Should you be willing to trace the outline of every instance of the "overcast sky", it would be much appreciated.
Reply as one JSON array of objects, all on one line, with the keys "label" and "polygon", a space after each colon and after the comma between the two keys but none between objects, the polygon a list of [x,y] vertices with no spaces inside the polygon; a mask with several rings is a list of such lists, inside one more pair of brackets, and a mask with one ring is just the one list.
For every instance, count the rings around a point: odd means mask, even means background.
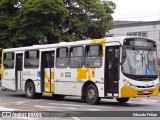
[{"label": "overcast sky", "polygon": [[110,0],[113,1],[117,6],[115,12],[113,15],[114,20],[123,20],[140,21],[151,21],[160,20],[160,0]]}]

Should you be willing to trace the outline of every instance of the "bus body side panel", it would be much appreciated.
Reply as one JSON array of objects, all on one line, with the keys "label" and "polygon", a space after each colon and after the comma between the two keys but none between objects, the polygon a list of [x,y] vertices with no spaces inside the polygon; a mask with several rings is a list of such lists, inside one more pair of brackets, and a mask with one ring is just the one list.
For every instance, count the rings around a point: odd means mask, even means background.
[{"label": "bus body side panel", "polygon": [[14,68],[9,69],[5,69],[4,66],[4,53],[8,51],[4,50],[2,52],[2,73],[1,78],[2,76],[2,82],[1,80],[2,84],[2,87],[12,90],[16,90],[15,77],[15,60],[14,63]]},{"label": "bus body side panel", "polygon": [[4,72],[4,78],[2,80],[2,87],[12,90],[16,90],[15,77],[15,69],[6,69],[2,72]]},{"label": "bus body side panel", "polygon": [[56,69],[55,72],[55,94],[59,94],[72,95],[76,95],[81,96],[81,93],[83,85],[85,82],[90,81],[94,82],[98,90],[99,94],[100,97],[104,97],[104,88],[103,79],[105,78],[101,77],[104,75],[102,71],[103,68],[98,68],[92,69],[94,68],[71,68],[73,69],[65,68],[64,70],[64,67],[62,71],[62,69]]},{"label": "bus body side panel", "polygon": [[81,91],[83,83],[69,82],[55,82],[55,87],[56,85],[55,90],[55,94],[72,95],[82,96],[81,95]]},{"label": "bus body side panel", "polygon": [[96,84],[98,91],[99,97],[104,97],[104,83],[96,83]]},{"label": "bus body side panel", "polygon": [[39,68],[37,69],[24,69],[23,72],[23,90],[25,90],[25,85],[27,80],[32,80],[34,83],[36,92],[39,93],[41,93],[41,89],[40,74],[40,69]]},{"label": "bus body side panel", "polygon": [[76,83],[76,71],[75,69],[65,68],[56,68],[55,71],[55,94],[59,94],[72,95],[81,95],[81,90],[79,91],[76,89],[82,88],[82,85],[79,86],[79,82],[80,84],[82,83],[77,81]]}]

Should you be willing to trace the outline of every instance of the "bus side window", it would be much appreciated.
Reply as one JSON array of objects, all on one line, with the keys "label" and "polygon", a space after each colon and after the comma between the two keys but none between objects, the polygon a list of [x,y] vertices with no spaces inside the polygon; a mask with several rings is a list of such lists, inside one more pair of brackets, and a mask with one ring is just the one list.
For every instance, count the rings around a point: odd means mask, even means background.
[{"label": "bus side window", "polygon": [[63,47],[61,48],[57,48],[56,53],[56,67],[59,68],[67,68],[68,66],[68,60],[69,62],[68,53],[68,48],[67,47]]},{"label": "bus side window", "polygon": [[98,68],[102,66],[102,45],[87,45],[85,48],[85,56],[86,54],[85,59],[85,67],[93,67]]},{"label": "bus side window", "polygon": [[84,61],[84,47],[82,46],[73,46],[75,47],[71,47],[70,50],[70,60],[69,67],[72,68],[79,68],[83,67]]},{"label": "bus side window", "polygon": [[6,69],[10,69],[14,68],[14,53],[4,53],[4,68]]},{"label": "bus side window", "polygon": [[29,51],[25,51],[25,53],[24,66],[26,68],[38,68],[39,66],[39,50],[33,50]]}]

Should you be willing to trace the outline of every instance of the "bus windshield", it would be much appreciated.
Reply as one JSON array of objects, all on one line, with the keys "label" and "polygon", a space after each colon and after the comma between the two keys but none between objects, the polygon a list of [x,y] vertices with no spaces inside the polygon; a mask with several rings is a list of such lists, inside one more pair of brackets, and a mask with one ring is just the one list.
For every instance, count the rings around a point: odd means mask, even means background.
[{"label": "bus windshield", "polygon": [[[126,59],[125,61],[122,65],[122,72],[126,74],[135,75],[158,75],[157,62],[157,58],[156,47],[154,50],[154,46],[142,46],[146,44],[145,41],[143,44],[142,41],[140,42],[135,43],[137,44],[133,44],[133,40],[132,39],[132,44],[130,44],[130,43],[126,45]],[[141,46],[138,46],[140,45],[136,43],[141,43]]]}]

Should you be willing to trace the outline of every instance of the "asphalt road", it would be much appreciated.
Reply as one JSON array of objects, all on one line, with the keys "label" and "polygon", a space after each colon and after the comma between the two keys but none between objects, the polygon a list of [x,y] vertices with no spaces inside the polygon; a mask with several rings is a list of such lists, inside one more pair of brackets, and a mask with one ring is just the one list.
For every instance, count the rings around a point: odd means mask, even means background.
[{"label": "asphalt road", "polygon": [[[100,104],[98,105],[90,105],[86,103],[81,103],[80,98],[81,97],[68,96],[63,99],[58,100],[51,98],[53,97],[48,97],[44,96],[40,99],[30,99],[26,98],[24,93],[22,92],[2,91],[0,89],[0,111],[8,111],[12,110],[12,111],[16,110],[23,111],[25,110],[30,111],[62,111],[63,113],[71,111],[76,114],[76,111],[84,111],[85,114],[89,114],[88,110],[89,111],[93,111],[95,117],[97,113],[97,111],[109,111],[107,112],[114,111],[125,111],[125,112],[121,114],[127,114],[127,111],[158,111],[156,112],[160,111],[160,95],[155,97],[147,97],[130,99],[127,103],[123,104],[118,103],[115,99],[102,99]],[[86,119],[85,115],[84,117],[77,116],[76,117],[70,116],[72,117],[66,117],[62,119],[85,120],[86,120]],[[110,119],[112,118],[106,117],[98,117],[100,118],[92,117],[87,118],[87,120],[95,120],[99,119],[103,120]],[[126,117],[120,118],[118,117],[119,120],[124,120],[129,118]],[[62,118],[57,117],[53,117],[57,120]],[[134,118],[132,116],[131,120],[136,118]],[[115,116],[113,112],[113,117]],[[34,120],[38,119],[36,118],[34,118]],[[149,120],[149,118],[144,118],[147,119]],[[156,118],[155,118],[155,119],[159,120]],[[5,110],[4,108],[5,106]]]}]

